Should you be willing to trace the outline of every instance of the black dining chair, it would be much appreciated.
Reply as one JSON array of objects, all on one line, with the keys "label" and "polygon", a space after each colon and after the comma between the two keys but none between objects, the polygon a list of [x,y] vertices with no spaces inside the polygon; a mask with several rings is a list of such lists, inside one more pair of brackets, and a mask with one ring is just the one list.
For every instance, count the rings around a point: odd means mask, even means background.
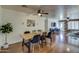
[{"label": "black dining chair", "polygon": [[35,50],[36,49],[34,49],[37,44],[38,47],[40,52],[40,35],[35,35],[30,42],[31,42],[31,48],[33,53]]},{"label": "black dining chair", "polygon": [[52,33],[55,33],[53,32],[48,32],[48,35],[46,36],[50,42],[49,45],[50,43],[50,47],[52,43]]},{"label": "black dining chair", "polygon": [[31,45],[31,41],[27,41],[29,42],[24,42],[24,44],[28,49],[28,53],[32,52],[31,51],[31,47],[30,49]]},{"label": "black dining chair", "polygon": [[43,44],[45,43],[45,46],[47,42],[46,41],[47,32],[43,32],[41,36],[41,40],[40,38],[41,42],[43,48]]},{"label": "black dining chair", "polygon": [[53,32],[48,32],[47,38],[50,38],[51,40],[51,33]]},{"label": "black dining chair", "polygon": [[[21,35],[22,39],[22,49],[24,52],[24,45],[28,47],[28,52],[30,52],[29,47],[29,41],[25,42],[23,37]],[[30,31],[25,31],[24,34],[26,34],[30,33]]]}]

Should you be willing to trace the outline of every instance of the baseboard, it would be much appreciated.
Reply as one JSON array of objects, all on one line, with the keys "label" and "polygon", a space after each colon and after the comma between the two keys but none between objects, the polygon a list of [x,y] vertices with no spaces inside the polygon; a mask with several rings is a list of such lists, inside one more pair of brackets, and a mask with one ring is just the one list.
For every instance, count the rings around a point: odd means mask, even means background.
[{"label": "baseboard", "polygon": [[21,43],[23,41],[18,41],[20,42],[16,42],[8,45],[11,46],[12,45]]},{"label": "baseboard", "polygon": [[[17,44],[22,42],[22,40],[18,41],[12,43],[9,43],[9,46],[14,45],[12,44]],[[3,46],[2,44],[0,47],[0,50]]]}]

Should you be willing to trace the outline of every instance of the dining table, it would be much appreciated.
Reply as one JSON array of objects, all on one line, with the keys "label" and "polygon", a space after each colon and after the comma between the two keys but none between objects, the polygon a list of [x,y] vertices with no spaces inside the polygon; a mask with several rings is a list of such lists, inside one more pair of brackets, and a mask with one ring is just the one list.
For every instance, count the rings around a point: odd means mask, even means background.
[{"label": "dining table", "polygon": [[[30,42],[32,40],[33,36],[38,35],[41,33],[32,32],[34,33],[29,33],[23,34],[21,35],[22,39],[22,46],[24,52],[24,47],[25,43]],[[28,49],[29,54],[31,52],[30,45],[28,46],[26,45]]]}]

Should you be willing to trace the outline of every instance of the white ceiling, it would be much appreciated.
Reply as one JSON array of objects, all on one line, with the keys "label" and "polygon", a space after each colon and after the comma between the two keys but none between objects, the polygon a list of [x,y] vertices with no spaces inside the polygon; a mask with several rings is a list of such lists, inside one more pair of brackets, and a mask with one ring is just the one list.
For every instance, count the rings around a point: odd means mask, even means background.
[{"label": "white ceiling", "polygon": [[22,7],[21,5],[3,5],[2,7],[4,8],[16,10],[24,12],[27,12],[28,9],[31,13],[32,10],[33,12],[39,9],[41,9],[47,12],[54,11],[55,11],[55,9],[59,6],[51,5],[26,5],[26,7]]},{"label": "white ceiling", "polygon": [[77,6],[71,5],[25,5],[28,7],[23,7],[20,5],[3,5],[2,8],[10,9],[22,12],[32,13],[36,13],[38,9],[40,9],[45,10],[43,11],[49,13],[49,17],[56,17],[60,15],[61,14],[65,13],[66,15],[66,11],[72,8],[79,7],[77,4]]}]

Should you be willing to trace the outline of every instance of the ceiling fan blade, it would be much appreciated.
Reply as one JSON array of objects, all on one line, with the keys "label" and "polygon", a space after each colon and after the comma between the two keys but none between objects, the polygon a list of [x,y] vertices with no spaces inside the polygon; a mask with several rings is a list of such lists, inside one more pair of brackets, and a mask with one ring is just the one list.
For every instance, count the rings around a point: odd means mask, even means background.
[{"label": "ceiling fan blade", "polygon": [[41,13],[41,12],[40,8],[37,12],[37,13]]},{"label": "ceiling fan blade", "polygon": [[47,13],[40,13],[43,14],[49,14]]},{"label": "ceiling fan blade", "polygon": [[22,5],[22,7],[27,7],[27,5]]}]

